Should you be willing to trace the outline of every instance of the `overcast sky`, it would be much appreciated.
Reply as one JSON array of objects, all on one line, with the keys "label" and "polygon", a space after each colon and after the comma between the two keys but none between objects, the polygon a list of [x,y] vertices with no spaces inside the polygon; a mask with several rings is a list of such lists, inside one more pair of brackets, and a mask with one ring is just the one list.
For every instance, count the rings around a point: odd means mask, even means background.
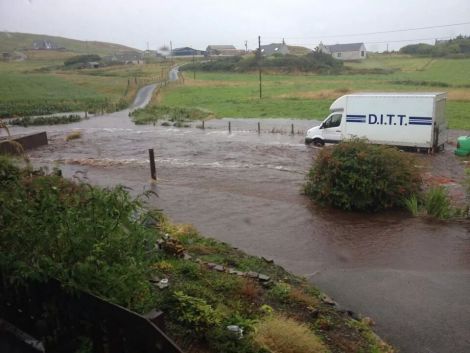
[{"label": "overcast sky", "polygon": [[470,22],[470,0],[308,0],[175,0],[171,1],[157,0],[0,0],[0,31],[33,33],[54,35],[84,40],[98,40],[118,43],[145,50],[148,41],[150,49],[157,49],[171,40],[174,47],[190,46],[200,50],[211,44],[232,44],[241,49],[247,39],[249,48],[257,47],[257,36],[261,35],[263,43],[278,42],[285,38],[287,44],[302,45],[313,48],[321,41],[326,44],[365,42],[367,49],[372,51],[385,50],[387,41],[392,50],[413,42],[423,42],[432,43],[434,38],[447,38],[460,34],[470,35],[470,24],[402,32],[367,35],[363,33],[395,30]]}]

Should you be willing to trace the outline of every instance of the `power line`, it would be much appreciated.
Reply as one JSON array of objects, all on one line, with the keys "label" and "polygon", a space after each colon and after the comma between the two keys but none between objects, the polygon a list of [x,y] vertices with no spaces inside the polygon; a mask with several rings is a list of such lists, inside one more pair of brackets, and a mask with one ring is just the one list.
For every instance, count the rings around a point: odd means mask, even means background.
[{"label": "power line", "polygon": [[[313,39],[320,38],[320,39],[324,38],[347,37],[360,36],[369,35],[382,34],[391,33],[395,33],[411,31],[430,29],[450,27],[462,25],[466,25],[470,24],[470,22],[462,22],[460,23],[449,24],[441,25],[431,26],[402,29],[382,31],[370,32],[357,33],[351,34],[352,33],[344,34],[329,35],[323,36],[301,37],[290,37],[285,39]],[[270,38],[276,38],[274,37],[267,37]]]},{"label": "power line", "polygon": [[[442,37],[422,38],[411,39],[397,40],[380,41],[368,42],[364,42],[364,44],[383,44],[392,43],[407,42],[411,42],[429,40],[438,40],[451,39],[451,37],[447,36],[446,37]],[[302,45],[309,46],[316,45],[319,43],[295,43],[292,45]]]}]

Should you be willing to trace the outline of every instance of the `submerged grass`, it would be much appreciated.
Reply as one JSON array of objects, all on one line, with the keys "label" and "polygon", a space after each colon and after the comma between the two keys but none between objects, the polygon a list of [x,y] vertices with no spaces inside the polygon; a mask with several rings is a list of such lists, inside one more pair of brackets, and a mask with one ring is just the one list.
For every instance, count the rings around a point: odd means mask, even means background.
[{"label": "submerged grass", "polygon": [[82,119],[80,115],[74,114],[69,114],[71,115],[51,116],[30,117],[26,117],[11,119],[9,122],[10,125],[17,125],[25,127],[29,126],[42,125],[49,125],[66,124],[81,121]]},{"label": "submerged grass", "polygon": [[146,124],[163,120],[177,123],[178,126],[183,124],[181,123],[199,120],[204,120],[213,118],[214,116],[211,112],[196,108],[183,108],[163,106],[152,106],[135,110],[129,114],[136,124]]}]

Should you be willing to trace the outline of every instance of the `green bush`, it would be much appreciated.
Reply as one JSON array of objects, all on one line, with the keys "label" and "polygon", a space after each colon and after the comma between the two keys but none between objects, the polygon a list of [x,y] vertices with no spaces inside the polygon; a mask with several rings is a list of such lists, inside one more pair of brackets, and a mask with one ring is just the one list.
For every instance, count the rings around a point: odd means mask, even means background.
[{"label": "green bush", "polygon": [[304,193],[320,204],[347,210],[374,211],[395,207],[402,207],[404,199],[419,192],[421,180],[414,158],[410,154],[404,153],[393,147],[381,145],[372,145],[363,140],[350,140],[331,147],[324,148],[320,153],[309,172],[304,189]]},{"label": "green bush", "polygon": [[0,219],[0,267],[11,281],[21,281],[29,279],[39,279],[56,278],[66,285],[86,290],[132,310],[143,313],[154,307],[155,293],[149,281],[151,277],[151,265],[155,260],[155,253],[149,252],[156,240],[156,233],[142,225],[144,214],[140,215],[140,202],[131,199],[125,188],[102,189],[83,184],[76,184],[53,175],[41,176],[39,172],[27,173],[16,168],[12,163],[2,159],[0,163],[0,202],[1,206]]}]

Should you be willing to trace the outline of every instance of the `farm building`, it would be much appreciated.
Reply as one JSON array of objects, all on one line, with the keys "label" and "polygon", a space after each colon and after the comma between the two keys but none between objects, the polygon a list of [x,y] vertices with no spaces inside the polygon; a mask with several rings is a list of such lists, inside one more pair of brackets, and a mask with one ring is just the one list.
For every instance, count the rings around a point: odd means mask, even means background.
[{"label": "farm building", "polygon": [[284,41],[281,43],[274,43],[267,45],[262,45],[261,48],[261,54],[265,56],[270,56],[274,54],[280,54],[282,55],[289,54],[289,50],[287,45],[286,45]]},{"label": "farm building", "polygon": [[188,47],[183,47],[181,48],[176,48],[172,50],[172,55],[175,56],[198,56],[203,55],[206,53],[204,51],[198,50]]},{"label": "farm building", "polygon": [[234,56],[241,55],[245,53],[243,50],[236,49],[233,45],[209,45],[206,49],[206,51],[207,55],[212,56],[216,55],[219,56]]},{"label": "farm building", "polygon": [[367,54],[366,49],[364,43],[354,43],[344,44],[326,45],[320,43],[319,47],[318,47],[321,52],[332,55],[335,58],[339,60],[362,60],[367,58]]}]

